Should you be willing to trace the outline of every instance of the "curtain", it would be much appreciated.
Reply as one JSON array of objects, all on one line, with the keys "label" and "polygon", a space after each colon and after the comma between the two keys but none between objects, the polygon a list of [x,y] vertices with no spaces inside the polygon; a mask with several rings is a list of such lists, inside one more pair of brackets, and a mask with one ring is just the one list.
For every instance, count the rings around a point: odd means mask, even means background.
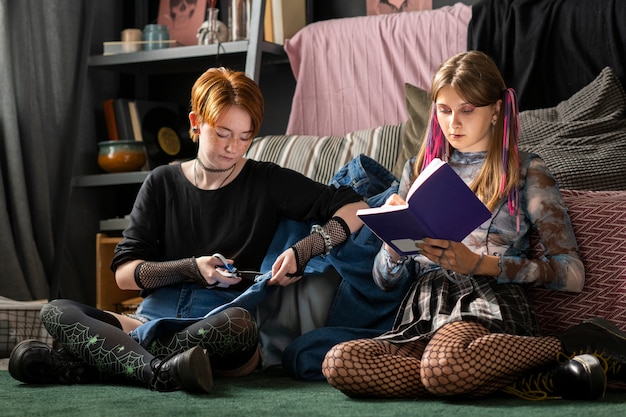
[{"label": "curtain", "polygon": [[66,294],[73,298],[86,300],[90,297],[82,288],[80,275],[73,272],[74,255],[64,249],[68,233],[75,223],[70,220],[71,181],[85,147],[96,145],[84,140],[94,129],[91,95],[88,86],[87,63],[96,8],[101,2],[82,0],[0,0],[0,291],[0,295],[17,300],[50,299]]}]

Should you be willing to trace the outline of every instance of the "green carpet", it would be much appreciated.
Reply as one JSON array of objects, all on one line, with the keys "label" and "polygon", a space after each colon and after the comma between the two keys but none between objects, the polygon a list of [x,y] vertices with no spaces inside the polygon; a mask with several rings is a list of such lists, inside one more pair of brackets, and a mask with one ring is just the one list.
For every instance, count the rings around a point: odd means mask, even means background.
[{"label": "green carpet", "polygon": [[12,378],[7,371],[0,371],[0,416],[5,417],[63,416],[67,417],[122,416],[142,417],[171,416],[189,417],[196,416],[243,416],[247,417],[268,416],[304,416],[308,417],[323,416],[351,417],[386,416],[502,416],[511,417],[542,416],[551,417],[589,415],[598,416],[617,416],[625,414],[626,392],[609,392],[604,399],[592,402],[557,400],[534,402],[526,401],[513,397],[501,397],[462,402],[454,402],[439,400],[400,401],[396,400],[354,400],[345,396],[325,383],[308,383],[295,381],[279,371],[268,371],[241,378],[216,380],[214,393],[207,395],[192,395],[184,392],[158,393],[141,387],[105,385],[37,386],[21,384]]}]

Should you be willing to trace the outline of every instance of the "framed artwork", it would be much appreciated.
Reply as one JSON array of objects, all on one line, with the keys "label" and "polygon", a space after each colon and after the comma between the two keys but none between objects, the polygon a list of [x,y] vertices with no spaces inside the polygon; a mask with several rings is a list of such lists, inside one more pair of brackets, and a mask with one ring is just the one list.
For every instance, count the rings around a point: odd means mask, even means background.
[{"label": "framed artwork", "polygon": [[198,45],[197,33],[199,28],[205,20],[207,8],[207,0],[160,0],[157,23],[167,26],[169,31],[170,39],[175,40],[181,45]]},{"label": "framed artwork", "polygon": [[366,11],[367,15],[376,15],[394,13],[411,11],[432,10],[432,0],[366,0]]}]

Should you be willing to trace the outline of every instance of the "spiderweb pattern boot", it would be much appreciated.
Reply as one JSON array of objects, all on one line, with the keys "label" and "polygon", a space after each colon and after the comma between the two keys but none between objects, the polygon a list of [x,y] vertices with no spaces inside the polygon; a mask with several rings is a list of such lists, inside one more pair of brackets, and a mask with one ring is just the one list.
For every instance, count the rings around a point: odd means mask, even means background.
[{"label": "spiderweb pattern boot", "polygon": [[571,328],[563,333],[555,336],[562,341],[563,354],[565,358],[570,358],[576,355],[587,354],[591,354],[602,358],[607,364],[607,378],[610,380],[626,381],[626,333],[621,330],[608,320],[596,317],[584,321],[580,324]]},{"label": "spiderweb pattern boot", "polygon": [[177,354],[173,354],[161,360],[154,358],[151,364],[154,374],[152,379],[149,384],[151,389],[157,391],[169,391],[182,390],[190,392],[205,393],[210,393],[213,388],[213,378],[208,354],[201,347],[197,346],[182,353]]},{"label": "spiderweb pattern boot", "polygon": [[504,389],[505,392],[527,400],[566,399],[595,400],[604,396],[607,384],[605,370],[606,365],[600,358],[587,354],[576,356],[561,364],[531,374],[519,380],[514,384]]}]

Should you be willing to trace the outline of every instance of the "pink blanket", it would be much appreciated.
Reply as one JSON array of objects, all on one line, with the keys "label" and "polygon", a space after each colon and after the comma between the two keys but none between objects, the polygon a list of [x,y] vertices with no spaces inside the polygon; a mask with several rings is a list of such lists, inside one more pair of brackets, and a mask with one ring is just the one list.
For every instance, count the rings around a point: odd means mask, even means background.
[{"label": "pink blanket", "polygon": [[403,86],[407,82],[425,89],[429,87],[432,76],[442,61],[450,56],[467,49],[467,30],[471,14],[471,6],[459,3],[432,10],[338,19],[316,22],[305,27],[284,44],[297,84],[286,134],[329,135],[342,136],[350,132],[385,125],[395,125],[405,122],[407,118]]}]

